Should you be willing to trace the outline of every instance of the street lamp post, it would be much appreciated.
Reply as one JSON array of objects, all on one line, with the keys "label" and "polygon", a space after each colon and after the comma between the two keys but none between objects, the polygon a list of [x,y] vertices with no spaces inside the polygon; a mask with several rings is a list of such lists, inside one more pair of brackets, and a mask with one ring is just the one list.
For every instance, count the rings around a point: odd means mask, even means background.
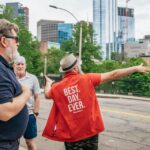
[{"label": "street lamp post", "polygon": [[[82,25],[80,22],[80,29],[79,42],[79,63],[81,66],[82,62]],[[67,10],[63,8],[58,7],[53,5],[49,5],[49,7],[56,9],[59,9],[67,12],[78,22],[80,21],[76,18],[74,14]]]},{"label": "street lamp post", "polygon": [[44,59],[44,75],[48,74],[47,73],[47,56],[45,54]]}]

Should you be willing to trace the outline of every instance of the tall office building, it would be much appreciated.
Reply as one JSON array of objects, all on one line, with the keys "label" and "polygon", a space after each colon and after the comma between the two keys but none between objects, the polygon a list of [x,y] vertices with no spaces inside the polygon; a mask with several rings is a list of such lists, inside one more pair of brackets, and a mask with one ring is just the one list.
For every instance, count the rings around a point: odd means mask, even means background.
[{"label": "tall office building", "polygon": [[135,22],[134,13],[134,9],[122,7],[118,7],[118,47],[119,51],[121,51],[125,48],[122,47],[124,47],[124,43],[128,42],[129,43],[134,42],[135,40]]},{"label": "tall office building", "polygon": [[29,11],[28,7],[22,7],[24,6],[20,3],[16,2],[12,3],[14,2],[10,3],[6,3],[6,6],[8,6],[12,8],[14,17],[22,17],[22,23],[28,30],[29,28]]},{"label": "tall office building", "polygon": [[61,23],[65,23],[62,21],[46,20],[41,20],[37,22],[37,37],[39,41],[44,41],[44,42],[48,41],[58,43],[58,24]]},{"label": "tall office building", "polygon": [[23,25],[24,23],[26,27],[29,31],[29,9],[30,8],[26,7],[21,8],[23,9]]},{"label": "tall office building", "polygon": [[103,55],[103,59],[110,59],[111,55],[111,53],[117,49],[117,40],[116,40],[118,35],[116,34],[118,33],[117,30],[118,29],[117,24],[117,0],[93,0],[93,21],[94,37],[94,41],[98,44],[102,46]]},{"label": "tall office building", "polygon": [[71,38],[72,36],[73,24],[67,23],[59,23],[58,26],[58,43],[62,44],[62,42],[67,40]]}]

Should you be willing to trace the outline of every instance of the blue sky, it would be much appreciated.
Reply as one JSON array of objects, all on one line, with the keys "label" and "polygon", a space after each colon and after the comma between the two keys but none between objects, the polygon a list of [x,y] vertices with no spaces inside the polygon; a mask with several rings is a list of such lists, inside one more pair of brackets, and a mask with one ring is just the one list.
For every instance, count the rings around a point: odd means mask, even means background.
[{"label": "blue sky", "polygon": [[[76,22],[74,18],[66,12],[48,7],[50,4],[53,5],[64,8],[72,12],[78,19],[79,20],[87,20],[92,21],[93,19],[92,0],[0,0],[0,3],[6,4],[4,3],[9,2],[19,2],[26,6],[30,9],[30,30],[35,36],[36,34],[36,25],[37,21],[41,19],[60,20],[67,22],[75,23]],[[146,34],[150,34],[150,0],[131,0],[127,3],[129,8],[134,8],[135,10],[135,34],[136,38],[142,38]],[[118,0],[118,5],[121,6],[126,6],[125,2],[127,1],[125,0]]]}]

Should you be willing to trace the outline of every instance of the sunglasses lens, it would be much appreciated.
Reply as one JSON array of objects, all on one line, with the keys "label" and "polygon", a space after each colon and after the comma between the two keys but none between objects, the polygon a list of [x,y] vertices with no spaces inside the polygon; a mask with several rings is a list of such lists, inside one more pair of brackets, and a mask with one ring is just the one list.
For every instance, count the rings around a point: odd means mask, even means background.
[{"label": "sunglasses lens", "polygon": [[19,40],[18,36],[15,36],[3,35],[7,38],[14,39],[16,42],[17,44],[19,41]]}]

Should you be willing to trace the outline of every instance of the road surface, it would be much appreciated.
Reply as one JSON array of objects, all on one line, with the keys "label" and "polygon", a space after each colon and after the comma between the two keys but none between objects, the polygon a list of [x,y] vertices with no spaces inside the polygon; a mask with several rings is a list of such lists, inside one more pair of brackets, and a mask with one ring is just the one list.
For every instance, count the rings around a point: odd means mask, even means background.
[{"label": "road surface", "polygon": [[[99,137],[99,150],[150,150],[150,101],[133,100],[129,99],[117,98],[99,98],[100,107],[101,109],[105,125],[105,131],[100,134]],[[40,114],[37,120],[38,122],[38,137],[36,140],[37,150],[65,150],[64,147],[63,143],[59,142],[51,141],[46,139],[41,136],[46,121],[52,104],[52,102],[50,101],[45,100],[43,96],[42,95],[41,102]],[[26,148],[26,146],[24,140],[25,139],[21,139],[21,146],[25,148]]]}]

